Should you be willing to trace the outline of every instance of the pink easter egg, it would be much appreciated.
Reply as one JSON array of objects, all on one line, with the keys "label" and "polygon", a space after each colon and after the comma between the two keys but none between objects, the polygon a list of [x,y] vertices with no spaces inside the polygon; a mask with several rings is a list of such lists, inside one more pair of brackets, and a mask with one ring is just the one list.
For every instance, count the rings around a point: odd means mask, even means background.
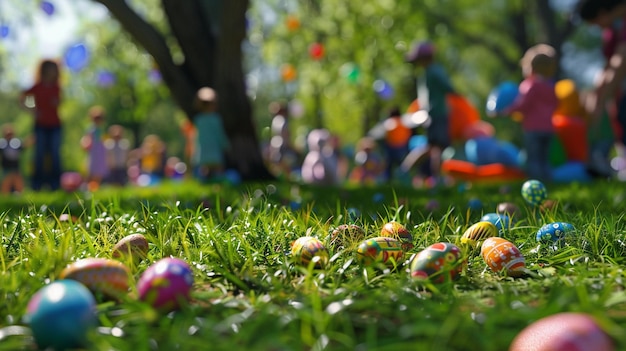
[{"label": "pink easter egg", "polygon": [[174,310],[179,308],[190,300],[190,293],[194,280],[192,271],[189,265],[183,260],[176,258],[163,258],[150,266],[141,276],[137,285],[137,289],[140,300],[148,303],[158,309],[168,311]]},{"label": "pink easter egg", "polygon": [[589,350],[600,351],[611,351],[615,350],[612,340],[609,337],[600,327],[591,316],[583,313],[570,313],[566,312],[553,315],[543,318],[529,325],[518,334],[510,345],[509,351],[525,351],[529,350],[538,351],[585,351]]}]

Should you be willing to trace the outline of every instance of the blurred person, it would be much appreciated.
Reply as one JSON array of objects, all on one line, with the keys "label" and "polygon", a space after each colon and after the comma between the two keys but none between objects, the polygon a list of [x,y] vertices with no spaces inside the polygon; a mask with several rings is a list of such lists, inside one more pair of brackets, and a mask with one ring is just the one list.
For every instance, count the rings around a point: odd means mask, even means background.
[{"label": "blurred person", "polygon": [[417,97],[421,111],[427,112],[428,118],[425,124],[428,143],[424,148],[415,151],[411,157],[419,162],[425,158],[429,160],[431,173],[437,183],[441,182],[440,177],[443,150],[450,145],[449,123],[450,113],[446,98],[448,94],[455,92],[447,72],[435,59],[435,47],[430,41],[423,41],[414,46],[405,57],[406,62],[412,64],[414,68],[422,71],[417,80]]},{"label": "blurred person", "polygon": [[218,99],[217,94],[214,89],[207,87],[203,87],[197,91],[194,103],[197,112],[193,118],[193,122],[196,128],[196,140],[192,162],[197,171],[197,175],[200,180],[205,181],[211,179],[218,179],[224,173],[225,154],[230,148],[230,142],[223,126],[222,118],[217,112],[217,105]]},{"label": "blurred person", "polygon": [[301,170],[302,181],[309,184],[324,185],[334,185],[338,184],[337,160],[331,142],[331,135],[329,131],[325,129],[314,129],[307,135],[307,141],[308,151],[304,159]]},{"label": "blurred person", "polygon": [[47,184],[52,191],[59,189],[60,185],[61,167],[60,151],[62,138],[62,123],[58,111],[62,97],[60,82],[60,71],[59,66],[54,60],[44,60],[40,63],[37,80],[34,85],[21,93],[19,100],[21,105],[34,112],[34,132],[35,138],[34,165],[32,179],[32,190],[39,190]]},{"label": "blurred person", "polygon": [[128,178],[128,166],[130,142],[124,136],[124,127],[116,124],[110,126],[108,129],[108,137],[104,142],[106,153],[107,162],[109,169],[109,175],[106,180],[107,183],[120,186],[126,185]]},{"label": "blurred person", "polygon": [[87,186],[90,191],[97,190],[105,178],[109,173],[109,167],[107,161],[106,149],[104,143],[105,134],[104,123],[104,109],[100,106],[94,106],[90,108],[88,113],[91,123],[87,131],[81,139],[81,147],[88,152],[88,163]]},{"label": "blurred person", "polygon": [[393,173],[395,168],[400,166],[407,155],[409,151],[409,141],[413,133],[411,129],[406,126],[402,121],[402,115],[397,107],[392,109],[391,109],[388,116],[383,123],[386,132],[384,142],[386,161],[385,176],[387,180],[392,180],[394,175]]},{"label": "blurred person", "polygon": [[384,178],[385,164],[384,159],[378,150],[376,142],[372,137],[364,137],[358,141],[354,160],[355,165],[350,174],[350,181],[356,183],[364,185],[375,185],[381,182]]},{"label": "blurred person", "polygon": [[21,193],[24,187],[24,182],[21,170],[20,159],[24,146],[23,141],[16,137],[12,125],[8,124],[3,127],[3,136],[0,140],[0,150],[1,164],[4,175],[1,186],[2,193],[7,194],[12,192]]},{"label": "blurred person", "polygon": [[272,102],[269,107],[270,112],[273,116],[271,123],[271,135],[268,154],[270,168],[275,175],[289,178],[292,171],[296,166],[300,157],[298,153],[291,143],[291,135],[289,127],[289,118],[287,106],[277,102]]},{"label": "blurred person", "polygon": [[549,153],[550,145],[555,133],[552,118],[559,104],[555,89],[553,78],[556,74],[558,62],[556,58],[556,52],[553,47],[545,44],[538,44],[528,49],[524,54],[520,62],[524,79],[519,86],[519,92],[512,105],[503,110],[501,114],[508,115],[517,112],[522,115],[521,126],[522,124],[524,143],[527,155],[526,166],[526,173],[531,178],[546,181],[551,181],[551,170]]}]

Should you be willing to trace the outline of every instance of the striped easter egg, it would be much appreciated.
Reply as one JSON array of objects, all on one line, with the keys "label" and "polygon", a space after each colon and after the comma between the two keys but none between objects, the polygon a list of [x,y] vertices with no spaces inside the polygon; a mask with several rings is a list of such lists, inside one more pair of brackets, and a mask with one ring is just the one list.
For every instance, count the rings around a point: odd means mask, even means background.
[{"label": "striped easter egg", "polygon": [[503,272],[509,276],[515,277],[523,275],[525,272],[525,259],[518,248],[512,243],[505,239],[497,237],[486,238],[481,247],[481,255],[489,268],[493,271],[497,273]]},{"label": "striped easter egg", "polygon": [[490,222],[486,221],[481,221],[474,224],[467,229],[464,233],[461,238],[461,243],[469,245],[475,247],[477,243],[490,237],[494,237],[498,234],[498,230],[494,224]]},{"label": "striped easter egg", "polygon": [[317,238],[309,236],[299,238],[292,243],[291,252],[292,257],[295,263],[300,265],[307,266],[314,257],[318,257],[315,263],[315,268],[321,268],[329,261],[329,254],[327,249],[323,243]]},{"label": "striped easter egg", "polygon": [[377,263],[381,263],[389,267],[392,267],[399,264],[403,256],[404,252],[401,241],[391,237],[375,237],[366,240],[360,243],[356,251],[357,262],[363,266],[369,266]]}]

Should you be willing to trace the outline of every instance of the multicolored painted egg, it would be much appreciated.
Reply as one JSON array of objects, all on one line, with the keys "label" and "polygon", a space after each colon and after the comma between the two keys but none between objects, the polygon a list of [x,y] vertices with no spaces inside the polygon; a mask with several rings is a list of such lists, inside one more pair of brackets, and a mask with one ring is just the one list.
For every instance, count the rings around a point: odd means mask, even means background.
[{"label": "multicolored painted egg", "polygon": [[502,202],[497,205],[496,209],[496,213],[506,215],[512,218],[517,214],[521,211],[520,210],[518,206],[511,202]]},{"label": "multicolored painted egg", "polygon": [[97,326],[96,302],[92,293],[82,284],[74,280],[59,280],[43,287],[32,296],[27,306],[25,320],[29,324],[36,342],[40,349],[52,349],[59,350],[81,348],[86,346],[88,333]]},{"label": "multicolored painted egg", "polygon": [[356,254],[357,262],[363,266],[369,266],[380,263],[389,267],[393,267],[399,265],[404,253],[402,246],[402,242],[392,237],[374,237],[361,242],[358,247]]},{"label": "multicolored painted egg", "polygon": [[511,221],[509,216],[503,214],[495,213],[487,213],[481,217],[480,221],[486,221],[492,223],[496,228],[499,233],[503,233],[510,228]]},{"label": "multicolored painted egg", "polygon": [[404,250],[407,251],[413,248],[413,238],[410,232],[405,226],[398,222],[394,221],[391,221],[383,225],[381,229],[381,236],[386,237],[391,237],[400,240],[402,244]]},{"label": "multicolored painted egg", "polygon": [[85,258],[70,264],[61,272],[59,277],[62,279],[69,279],[77,281],[83,284],[93,292],[96,296],[101,294],[109,298],[120,299],[128,294],[130,275],[129,269],[121,262],[114,260],[102,258]]},{"label": "multicolored painted egg", "polygon": [[150,266],[141,276],[137,284],[137,288],[139,299],[150,304],[155,308],[165,311],[169,311],[177,309],[189,302],[191,289],[193,285],[194,281],[193,273],[189,265],[183,260],[176,258],[163,258]]},{"label": "multicolored painted egg", "polygon": [[576,230],[572,224],[564,222],[555,222],[546,224],[539,229],[536,234],[536,241],[557,241],[562,238],[566,235],[574,232]]},{"label": "multicolored painted egg", "polygon": [[133,263],[138,264],[142,260],[146,258],[149,250],[149,245],[148,241],[144,235],[140,234],[131,234],[121,239],[113,248],[112,253],[112,257],[118,259],[123,259],[132,258]]},{"label": "multicolored painted egg", "polygon": [[429,279],[436,283],[440,283],[457,279],[464,266],[464,262],[461,251],[458,247],[451,243],[441,242],[432,245],[421,251],[413,257],[410,263],[410,272],[412,277],[418,279]]},{"label": "multicolored painted egg", "polygon": [[321,268],[327,264],[329,260],[329,252],[325,246],[318,238],[309,236],[299,238],[292,243],[291,252],[292,257],[295,263],[300,265],[307,266],[311,261],[315,260],[314,266],[317,268]]},{"label": "multicolored painted egg", "polygon": [[522,196],[527,203],[533,206],[538,206],[542,204],[546,200],[548,195],[547,190],[544,184],[538,180],[528,180],[523,183],[521,191]]},{"label": "multicolored painted egg", "polygon": [[524,351],[528,350],[543,351],[585,351],[589,350],[600,351],[612,351],[616,349],[614,344],[610,337],[605,333],[592,316],[583,313],[563,312],[543,318],[531,324],[522,330],[514,339],[509,347],[509,351]]},{"label": "multicolored painted egg", "polygon": [[462,244],[466,244],[475,247],[477,243],[487,238],[497,236],[498,230],[494,224],[490,222],[486,221],[481,221],[474,224],[467,229],[462,236],[460,240]]},{"label": "multicolored painted egg", "polygon": [[331,232],[330,242],[331,246],[337,246],[349,247],[361,242],[361,241],[365,239],[366,233],[364,229],[358,225],[354,224],[342,224],[335,228]]},{"label": "multicolored painted egg", "polygon": [[489,268],[496,273],[504,272],[509,276],[515,277],[525,275],[525,259],[518,248],[512,243],[505,239],[497,237],[486,238],[481,247],[481,255]]}]

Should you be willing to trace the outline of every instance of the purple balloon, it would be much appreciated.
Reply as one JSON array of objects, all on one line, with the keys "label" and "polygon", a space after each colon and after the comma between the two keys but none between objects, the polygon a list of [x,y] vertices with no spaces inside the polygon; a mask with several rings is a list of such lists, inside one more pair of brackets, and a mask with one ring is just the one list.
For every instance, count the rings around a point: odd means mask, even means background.
[{"label": "purple balloon", "polygon": [[109,87],[115,84],[116,80],[116,78],[115,74],[109,71],[105,70],[102,70],[98,72],[97,77],[97,84],[100,86],[105,87]]},{"label": "purple balloon", "polygon": [[54,6],[51,2],[47,1],[42,1],[40,5],[41,9],[49,16],[50,16],[55,12],[55,8]]},{"label": "purple balloon", "polygon": [[10,29],[9,27],[5,25],[1,25],[0,28],[0,38],[4,38],[8,37],[10,33]]},{"label": "purple balloon", "polygon": [[89,60],[89,53],[87,49],[84,44],[76,44],[67,50],[64,57],[66,66],[73,72],[77,72],[83,69],[87,64]]}]

